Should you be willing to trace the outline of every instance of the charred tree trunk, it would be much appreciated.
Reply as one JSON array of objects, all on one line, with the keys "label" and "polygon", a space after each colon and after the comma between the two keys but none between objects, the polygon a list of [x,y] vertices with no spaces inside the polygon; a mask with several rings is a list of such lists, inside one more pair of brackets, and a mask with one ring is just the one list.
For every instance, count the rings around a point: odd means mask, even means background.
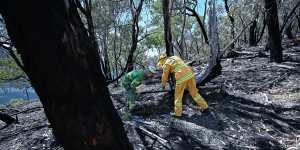
[{"label": "charred tree trunk", "polygon": [[260,42],[265,32],[266,22],[266,20],[264,16],[263,25],[263,26],[259,35],[258,36],[256,43],[256,45]]},{"label": "charred tree trunk", "polygon": [[4,113],[1,113],[0,111],[0,120],[1,120],[7,124],[8,125],[13,123],[14,121],[15,123],[15,119],[12,117]]},{"label": "charred tree trunk", "polygon": [[167,56],[171,56],[175,54],[174,53],[172,43],[172,38],[171,27],[170,16],[171,4],[172,4],[171,0],[162,0],[163,11],[164,25],[164,37],[165,41],[166,51]]},{"label": "charred tree trunk", "polygon": [[[228,16],[231,23],[231,35],[233,40],[235,37],[235,20],[234,20],[232,12],[230,12],[230,9],[228,4],[228,0],[224,0],[225,8],[226,11]],[[235,46],[234,42],[231,46],[233,46],[230,48],[234,48]]]},{"label": "charred tree trunk", "polygon": [[250,27],[249,41],[249,45],[252,46],[256,46],[257,41],[256,36],[257,38],[256,33],[257,22],[258,21],[254,20]]},{"label": "charred tree trunk", "polygon": [[[171,18],[171,13],[172,1],[170,0],[162,0],[163,13],[164,25],[164,36],[166,51],[166,55],[169,56],[173,56],[174,54],[173,46],[172,41],[171,23],[170,16]],[[175,79],[173,75],[170,76],[169,84],[172,92],[174,92],[175,83]]]},{"label": "charred tree trunk", "polygon": [[294,39],[294,36],[292,32],[292,23],[293,22],[289,23],[287,27],[285,29],[285,33],[288,39]]},{"label": "charred tree trunk", "polygon": [[132,71],[134,67],[133,62],[134,64],[134,60],[133,58],[135,50],[136,52],[137,47],[139,31],[139,24],[138,26],[139,21],[139,17],[142,9],[143,3],[144,0],[141,0],[138,6],[136,7],[133,0],[131,0],[130,3],[131,7],[131,11],[133,20],[132,27],[131,44],[130,52],[127,61],[127,66],[126,64],[127,70],[127,72]]},{"label": "charred tree trunk", "polygon": [[[115,70],[113,78],[117,78],[116,77],[118,74],[118,63],[116,62],[118,62],[116,49],[117,45],[116,46],[117,36],[117,29],[116,22],[113,23],[114,27],[114,35],[113,46],[114,58]],[[117,79],[117,83],[118,85],[118,81]]]},{"label": "charred tree trunk", "polygon": [[108,38],[109,30],[107,25],[105,28],[104,35],[102,41],[102,55],[99,55],[103,57],[102,63],[101,63],[103,66],[103,70],[105,77],[106,80],[110,80],[112,79],[111,76],[111,69],[109,61],[108,48]]},{"label": "charred tree trunk", "polygon": [[[183,14],[183,23],[181,31],[180,39],[178,43],[178,40],[177,43],[180,49],[180,56],[183,58],[188,58],[188,55],[187,55],[185,57],[184,52],[185,49],[187,54],[187,50],[184,46],[185,44],[185,34],[184,30],[185,32],[186,20],[186,9],[182,10],[184,11]],[[186,4],[186,1],[184,0],[183,2],[183,6],[187,5]]]},{"label": "charred tree trunk", "polygon": [[122,122],[115,109],[109,96],[109,92],[106,86],[104,77],[100,69],[100,60],[98,52],[89,40],[88,33],[83,24],[73,0],[60,1],[56,0],[46,0],[42,1],[32,0],[24,1],[12,0],[1,2],[0,8],[0,12],[4,18],[9,35],[15,46],[20,50],[21,58],[24,64],[24,68],[44,107],[46,115],[50,122],[57,141],[67,150],[91,150],[102,149],[117,150],[132,149],[122,125]]},{"label": "charred tree trunk", "polygon": [[197,84],[198,85],[203,85],[221,74],[221,71],[222,69],[220,57],[221,57],[220,53],[219,42],[218,30],[217,17],[216,11],[215,0],[210,0],[209,5],[209,23],[208,21],[209,29],[209,43],[211,55],[207,66],[205,68],[200,74],[196,76]]},{"label": "charred tree trunk", "polygon": [[265,0],[265,9],[267,10],[266,21],[268,28],[269,37],[268,40],[268,44],[270,48],[270,61],[279,63],[282,62],[283,57],[282,55],[281,36],[279,29],[278,15],[277,4],[276,0]]},{"label": "charred tree trunk", "polygon": [[209,45],[209,41],[206,30],[205,29],[204,23],[203,22],[205,21],[202,22],[199,15],[198,14],[195,10],[188,7],[185,8],[192,13],[191,15],[195,17],[199,25],[202,32],[202,34],[207,45],[208,43]]}]

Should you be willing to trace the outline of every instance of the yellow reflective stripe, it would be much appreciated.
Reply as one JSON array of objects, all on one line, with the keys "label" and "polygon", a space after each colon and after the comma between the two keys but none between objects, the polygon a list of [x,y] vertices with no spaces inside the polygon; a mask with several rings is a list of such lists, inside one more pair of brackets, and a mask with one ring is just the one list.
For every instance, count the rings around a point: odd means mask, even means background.
[{"label": "yellow reflective stripe", "polygon": [[182,101],[180,102],[176,102],[175,105],[177,107],[181,107],[182,105]]},{"label": "yellow reflective stripe", "polygon": [[178,65],[177,65],[174,70],[176,72],[178,72],[184,68],[187,67],[186,65],[182,64]]},{"label": "yellow reflective stripe", "polygon": [[191,79],[193,77],[194,77],[193,71],[192,73],[191,71],[187,73],[187,74],[180,78],[176,80],[176,85],[180,84],[185,81]]},{"label": "yellow reflective stripe", "polygon": [[198,96],[194,97],[194,100],[198,102],[202,100],[203,99],[200,95],[196,95]]}]

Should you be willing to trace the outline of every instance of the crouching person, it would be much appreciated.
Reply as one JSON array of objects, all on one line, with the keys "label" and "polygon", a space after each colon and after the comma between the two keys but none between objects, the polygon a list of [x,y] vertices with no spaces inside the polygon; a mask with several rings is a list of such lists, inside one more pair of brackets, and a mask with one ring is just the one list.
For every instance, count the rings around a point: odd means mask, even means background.
[{"label": "crouching person", "polygon": [[130,72],[125,75],[122,80],[122,86],[125,88],[127,96],[127,117],[131,118],[130,112],[132,109],[134,105],[136,97],[136,88],[141,84],[143,80],[145,80],[154,76],[156,72],[154,68],[152,67],[150,67],[146,69],[137,69]]}]

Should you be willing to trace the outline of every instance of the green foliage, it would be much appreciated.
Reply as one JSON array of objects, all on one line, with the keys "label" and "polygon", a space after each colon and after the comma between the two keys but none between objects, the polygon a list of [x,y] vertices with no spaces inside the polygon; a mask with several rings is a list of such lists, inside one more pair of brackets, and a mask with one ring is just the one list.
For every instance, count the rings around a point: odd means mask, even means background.
[{"label": "green foliage", "polygon": [[[9,82],[14,82],[15,85],[20,85],[20,83],[23,83],[23,85],[25,81],[24,78],[21,82],[17,83],[19,81],[17,80],[9,80],[12,79],[21,76],[25,77],[26,76],[24,72],[20,69],[12,58],[8,57],[5,57],[0,59],[0,85]],[[6,80],[7,78],[8,80]]]},{"label": "green foliage", "polygon": [[21,98],[13,98],[15,99],[11,99],[9,103],[10,106],[15,107],[19,105],[21,105],[26,103],[29,102]]}]

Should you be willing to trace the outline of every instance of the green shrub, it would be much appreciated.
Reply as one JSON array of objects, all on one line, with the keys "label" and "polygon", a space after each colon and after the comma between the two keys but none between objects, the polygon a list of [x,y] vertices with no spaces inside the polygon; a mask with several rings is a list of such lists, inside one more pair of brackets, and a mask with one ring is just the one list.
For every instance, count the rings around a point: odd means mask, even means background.
[{"label": "green shrub", "polygon": [[13,107],[17,107],[15,106],[20,105],[26,103],[26,100],[25,100],[21,98],[14,98],[10,100],[9,105]]}]

